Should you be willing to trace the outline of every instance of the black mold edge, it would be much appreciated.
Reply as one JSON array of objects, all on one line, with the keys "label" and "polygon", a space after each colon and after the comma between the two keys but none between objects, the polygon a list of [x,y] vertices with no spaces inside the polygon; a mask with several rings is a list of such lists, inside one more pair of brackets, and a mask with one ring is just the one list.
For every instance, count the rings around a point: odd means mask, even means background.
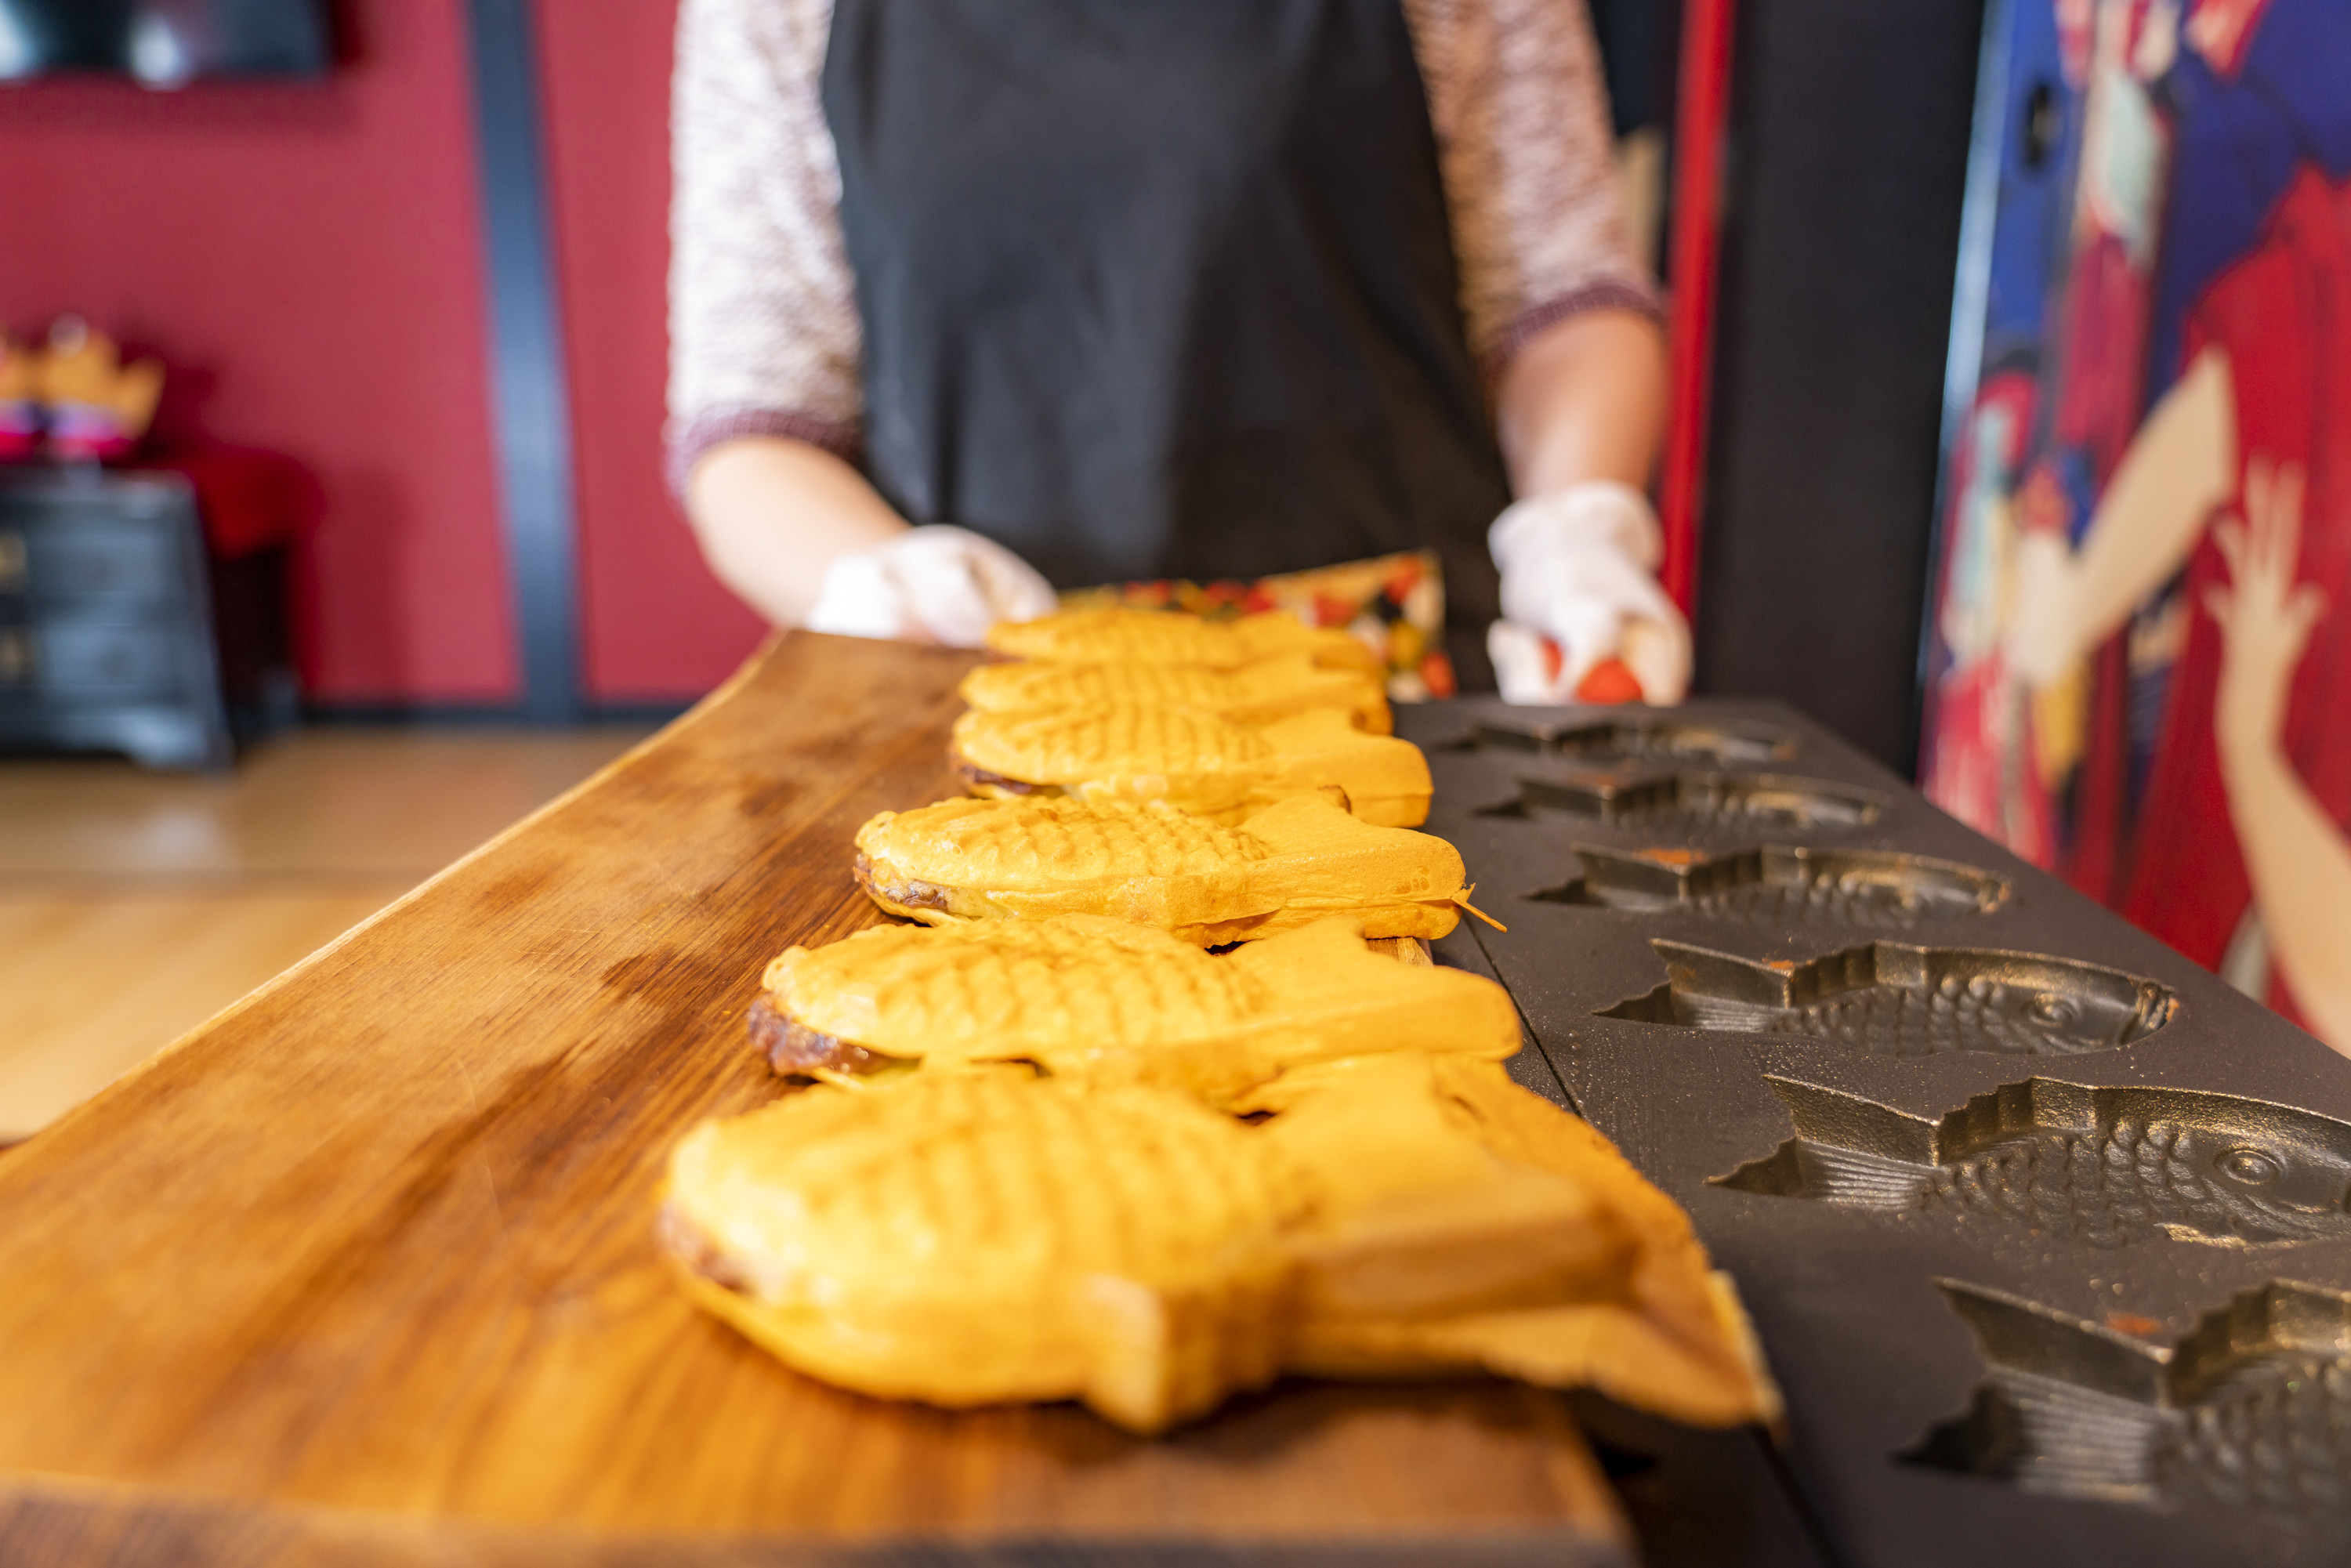
[{"label": "black mold edge", "polygon": [[1513,799],[1475,810],[1478,816],[1523,819],[1566,815],[1601,821],[1634,821],[1672,811],[1762,819],[1814,828],[1859,827],[1876,821],[1886,807],[1884,796],[1828,781],[1777,775],[1693,771],[1655,772],[1596,771],[1555,779],[1520,778]]},{"label": "black mold edge", "polygon": [[1615,1492],[1637,1536],[1644,1568],[1827,1568],[1834,1561],[1827,1534],[1812,1512],[1768,1432],[1756,1427],[1718,1429],[1687,1427],[1620,1406],[1588,1389],[1565,1393],[1564,1401]]},{"label": "black mold edge", "polygon": [[1963,1414],[1930,1427],[1917,1445],[1895,1457],[1907,1462],[2008,1480],[2025,1490],[2158,1507],[2223,1507],[2260,1512],[2291,1524],[2351,1534],[2351,1475],[2345,1472],[2342,1433],[2351,1419],[2351,1295],[2287,1280],[2273,1280],[2204,1314],[2191,1333],[2167,1347],[2000,1291],[1938,1279],[1947,1301],[1971,1329],[1988,1371]]},{"label": "black mold edge", "polygon": [[[1796,1136],[1708,1184],[1753,1194],[1903,1212],[1933,1202],[2105,1248],[2160,1240],[2259,1245],[2351,1238],[2351,1124],[2292,1106],[2215,1092],[2142,1085],[2093,1087],[2039,1077],[1999,1087],[1934,1120],[1819,1084],[1768,1074],[1764,1080],[1790,1113]],[[2144,1169],[2140,1150],[2158,1155],[2164,1189],[2155,1199],[2134,1192],[2125,1220],[2103,1211],[2104,1191],[2075,1195],[2072,1152],[2085,1148],[2100,1160],[2118,1147],[2130,1155],[2121,1169],[2127,1184]],[[1970,1203],[1950,1173],[1963,1167],[1993,1170],[2004,1185],[2014,1186],[2021,1171],[2038,1201],[2022,1208]]]},{"label": "black mold edge", "polygon": [[[1654,939],[1651,946],[1667,964],[1667,983],[1594,1015],[1677,1027],[1749,1033],[1786,1032],[1782,1025],[1840,998],[1882,989],[1928,996],[1982,990],[1998,1001],[2011,992],[2032,994],[2021,1006],[2027,1023],[2052,1038],[2043,1054],[2072,1054],[2132,1044],[2162,1028],[2178,1010],[2177,995],[2158,982],[2079,961],[2043,955],[1956,948],[1928,948],[1883,940],[1844,948],[1799,963],[1757,961],[1664,939]],[[2100,1032],[2065,1032],[2079,1023],[2104,1019],[2107,1027]]]},{"label": "black mold edge", "polygon": [[2007,880],[1974,866],[1891,851],[1840,851],[1771,843],[1709,857],[1667,848],[1629,852],[1578,842],[1571,847],[1583,864],[1583,873],[1568,883],[1523,895],[1537,901],[1651,912],[1689,906],[1764,886],[1813,887],[1825,883],[1854,891],[1887,888],[1907,906],[1928,906],[1928,919],[1989,913],[2004,905],[2013,892]]},{"label": "black mold edge", "polygon": [[1442,747],[1448,750],[1560,754],[1573,758],[1686,758],[1721,763],[1764,763],[1785,760],[1797,751],[1797,733],[1779,726],[1735,722],[1721,723],[1657,716],[1628,716],[1570,723],[1478,721],[1466,735]]}]

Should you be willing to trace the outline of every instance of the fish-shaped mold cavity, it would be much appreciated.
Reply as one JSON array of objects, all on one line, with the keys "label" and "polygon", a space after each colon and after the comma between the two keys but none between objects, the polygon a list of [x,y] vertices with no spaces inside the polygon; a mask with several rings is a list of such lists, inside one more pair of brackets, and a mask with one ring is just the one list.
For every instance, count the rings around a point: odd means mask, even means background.
[{"label": "fish-shaped mold cavity", "polygon": [[872,928],[824,946],[789,948],[768,966],[748,1020],[753,1042],[778,1073],[853,1077],[919,1062],[946,1067],[1012,1061],[1033,1062],[1059,1076],[1170,1083],[1211,1098],[1224,1099],[1306,1062],[1400,1050],[1455,1053],[1499,1061],[1517,1051],[1521,1037],[1514,1003],[1497,983],[1457,969],[1406,965],[1370,949],[1353,921],[1339,915],[1217,956],[1160,931],[1102,916],[1071,915],[1039,920]]},{"label": "fish-shaped mold cavity", "polygon": [[2173,1345],[2159,1345],[2001,1291],[1943,1280],[1943,1294],[1974,1334],[1989,1372],[1965,1414],[1938,1426],[1902,1458],[1910,1462],[2008,1480],[2023,1490],[2167,1508],[2241,1510],[2339,1535],[2351,1528],[2351,1297],[2310,1284],[2277,1280],[2235,1296]]},{"label": "fish-shaped mold cavity", "polygon": [[1782,761],[1793,755],[1797,741],[1792,732],[1771,726],[1642,716],[1567,723],[1480,721],[1452,749],[1557,755],[1591,762],[1674,758],[1697,759],[1717,764],[1752,764]]},{"label": "fish-shaped mold cavity", "polygon": [[1342,629],[1311,628],[1287,612],[1274,611],[1217,622],[1179,612],[1109,608],[1065,611],[1025,622],[998,623],[987,633],[986,645],[997,653],[1032,662],[1068,664],[1137,664],[1231,672],[1265,661],[1301,653],[1321,668],[1353,670],[1377,678],[1384,669],[1384,656]]},{"label": "fish-shaped mold cavity", "polygon": [[1043,793],[1144,804],[1160,803],[1232,824],[1280,800],[1335,788],[1353,815],[1377,825],[1413,827],[1426,820],[1432,781],[1425,755],[1408,740],[1364,733],[1340,709],[1314,708],[1263,726],[1244,726],[1196,709],[1134,703],[1065,711],[967,712],[954,726],[950,758],[971,792],[987,798]]},{"label": "fish-shaped mold cavity", "polygon": [[1593,1386],[1619,1402],[1679,1420],[1719,1427],[1774,1420],[1780,1406],[1729,1278],[1713,1270],[1685,1215],[1587,1124],[1515,1085],[1489,1062],[1412,1055],[1333,1062],[1277,1082],[1254,1127],[1163,1087],[1074,1082],[1008,1069],[914,1074],[858,1092],[822,1086],[691,1132],[672,1154],[661,1232],[682,1284],[699,1303],[799,1370],[867,1394],[953,1406],[1073,1397],[1129,1429],[1154,1433],[1286,1372],[1349,1379],[1493,1374],[1550,1387]]},{"label": "fish-shaped mold cavity", "polygon": [[1822,1086],[1771,1075],[1765,1080],[1792,1114],[1796,1136],[1713,1183],[1744,1192],[1900,1212],[1952,1216],[1966,1225],[2007,1227],[2103,1249],[2161,1240],[2267,1245],[2351,1237],[2351,1124],[2296,1108],[2220,1093],[2138,1085],[2092,1087],[2038,1078],[2000,1087],[1934,1120]]},{"label": "fish-shaped mold cavity", "polygon": [[1959,863],[1888,852],[1849,852],[1771,845],[1709,856],[1684,850],[1619,851],[1577,843],[1583,874],[1565,883],[1528,895],[1539,901],[1655,913],[1684,913],[1709,918],[1764,922],[1782,926],[1879,926],[1905,928],[1992,911],[2010,897],[2009,883],[1990,873]]},{"label": "fish-shaped mold cavity", "polygon": [[1342,912],[1355,918],[1367,938],[1441,938],[1458,923],[1458,905],[1466,896],[1462,859],[1448,842],[1426,833],[1365,823],[1319,795],[1280,801],[1234,829],[1166,808],[1061,798],[960,799],[873,818],[857,834],[856,878],[883,909],[930,924],[1040,918],[1062,913],[1107,915],[1153,926],[1204,946],[1267,937]]},{"label": "fish-shaped mold cavity", "polygon": [[2072,1056],[2129,1045],[2162,1029],[2177,1010],[2174,994],[2156,981],[2076,961],[2029,954],[1915,946],[1885,940],[1845,948],[1802,963],[1765,963],[1659,938],[1651,944],[1667,965],[1667,982],[1596,1016],[1720,1031],[1813,1037],[1872,1055],[1914,1058],[1963,1051],[2039,1056]]},{"label": "fish-shaped mold cavity", "polygon": [[1383,686],[1374,676],[1356,669],[1332,669],[1317,665],[1310,654],[1301,651],[1228,671],[1155,664],[1061,664],[1019,662],[987,664],[972,670],[959,685],[960,695],[974,709],[1001,713],[1049,709],[1081,710],[1131,704],[1191,708],[1244,725],[1260,725],[1317,708],[1339,709],[1366,734],[1390,735],[1394,719]]},{"label": "fish-shaped mold cavity", "polygon": [[1877,795],[1823,781],[1764,774],[1596,770],[1553,778],[1521,778],[1515,799],[1479,809],[1479,816],[1530,820],[1573,820],[1640,827],[1661,833],[1692,836],[1732,831],[1749,834],[1760,826],[1808,831],[1865,826],[1881,816],[1886,802]]}]

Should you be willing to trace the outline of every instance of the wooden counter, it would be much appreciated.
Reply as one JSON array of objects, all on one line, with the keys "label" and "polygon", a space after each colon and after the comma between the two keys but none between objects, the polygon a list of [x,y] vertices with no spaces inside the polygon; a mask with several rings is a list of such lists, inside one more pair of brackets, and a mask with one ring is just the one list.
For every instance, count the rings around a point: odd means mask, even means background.
[{"label": "wooden counter", "polygon": [[1133,1439],[1071,1406],[952,1414],[863,1399],[797,1376],[688,1305],[662,1269],[650,1235],[665,1153],[694,1121],[765,1103],[778,1088],[745,1041],[743,1018],[765,961],[789,945],[832,940],[879,918],[849,877],[852,834],[870,814],[952,794],[943,747],[969,656],[798,633],[769,647],[719,694],[611,768],[201,1029],[0,1162],[0,1555],[9,1564],[1006,1562],[1615,1562],[1625,1548],[1615,1507],[1558,1397],[1499,1383],[1346,1388],[1289,1384],[1160,1441]]}]

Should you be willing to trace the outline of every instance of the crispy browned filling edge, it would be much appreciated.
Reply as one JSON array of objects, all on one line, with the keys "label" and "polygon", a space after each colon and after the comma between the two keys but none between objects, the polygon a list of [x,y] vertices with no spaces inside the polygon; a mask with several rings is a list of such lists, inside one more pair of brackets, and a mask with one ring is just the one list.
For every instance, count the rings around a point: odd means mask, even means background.
[{"label": "crispy browned filling edge", "polygon": [[[820,1072],[830,1075],[863,1075],[914,1066],[916,1059],[893,1056],[818,1032],[784,1011],[768,994],[764,993],[751,1005],[747,1020],[753,1044],[778,1075],[808,1076]],[[1024,1063],[1040,1074],[1046,1071],[1041,1063],[1023,1056],[991,1060]]]},{"label": "crispy browned filling edge", "polygon": [[870,857],[861,851],[854,859],[853,876],[861,889],[877,899],[904,907],[929,909],[950,912],[950,890],[940,884],[910,879],[898,883],[877,882],[875,868]]},{"label": "crispy browned filling edge", "polygon": [[890,1060],[883,1054],[817,1031],[784,1011],[765,993],[753,1002],[746,1019],[751,1041],[777,1074],[805,1074],[820,1069],[848,1072],[869,1071]]},{"label": "crispy browned filling edge", "polygon": [[1017,779],[977,767],[957,754],[952,758],[956,774],[967,789],[994,788],[1013,795],[1059,795],[1064,792],[1061,787]]},{"label": "crispy browned filling edge", "polygon": [[747,1293],[750,1282],[747,1275],[702,1231],[684,1217],[673,1204],[664,1204],[656,1218],[656,1240],[661,1249],[688,1270],[722,1288],[740,1293]]}]

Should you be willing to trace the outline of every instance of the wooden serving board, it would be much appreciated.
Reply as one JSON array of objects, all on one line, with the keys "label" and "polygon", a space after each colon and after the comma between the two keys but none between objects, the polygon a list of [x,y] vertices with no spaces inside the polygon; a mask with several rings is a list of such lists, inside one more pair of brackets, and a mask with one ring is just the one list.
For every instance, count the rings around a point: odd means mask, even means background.
[{"label": "wooden serving board", "polygon": [[849,876],[852,833],[871,814],[952,794],[944,746],[968,655],[796,633],[770,645],[720,693],[608,769],[235,1006],[0,1162],[0,1557],[11,1563],[487,1563],[1620,1562],[1627,1548],[1615,1504],[1559,1397],[1497,1382],[1354,1388],[1288,1384],[1167,1438],[1136,1440],[1068,1406],[955,1414],[869,1400],[797,1376],[686,1303],[651,1239],[666,1151],[699,1118],[752,1108],[779,1092],[743,1030],[762,966],[789,944],[831,941],[880,918]]}]

